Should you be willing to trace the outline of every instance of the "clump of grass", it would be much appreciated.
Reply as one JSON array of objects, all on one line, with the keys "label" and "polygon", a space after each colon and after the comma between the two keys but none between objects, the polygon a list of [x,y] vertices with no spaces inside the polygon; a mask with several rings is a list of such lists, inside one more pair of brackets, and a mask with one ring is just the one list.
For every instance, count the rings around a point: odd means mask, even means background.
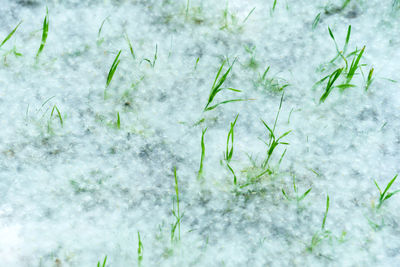
[{"label": "clump of grass", "polygon": [[328,26],[328,31],[330,36],[334,42],[337,53],[337,55],[329,62],[332,63],[333,63],[340,57],[345,61],[346,65],[346,70],[347,68],[347,61],[344,55],[346,53],[350,38],[351,34],[351,25],[349,25],[348,28],[345,41],[344,46],[342,50],[339,50],[338,45],[331,29]]},{"label": "clump of grass", "polygon": [[[171,212],[175,218],[175,223],[171,225],[171,242],[176,242],[180,240],[181,236],[181,220],[184,214],[180,214],[180,204],[179,193],[178,180],[176,171],[176,167],[174,167],[175,190],[175,198],[173,201],[173,208]],[[176,229],[178,229],[178,235],[176,235]]]},{"label": "clump of grass", "polygon": [[46,6],[46,14],[43,22],[42,35],[41,42],[40,46],[36,55],[36,59],[38,59],[46,43],[47,38],[48,34],[49,22],[48,8]]},{"label": "clump of grass", "polygon": [[[121,51],[120,49],[112,64],[109,71],[106,82],[106,90],[109,87],[110,84],[113,78],[115,72],[120,62],[119,57],[121,53],[122,49]],[[106,96],[106,91],[105,89],[104,94],[104,99]]]},{"label": "clump of grass", "polygon": [[349,84],[353,78],[354,75],[356,71],[359,67],[359,63],[362,56],[364,52],[365,48],[365,45],[358,54],[359,55],[355,55],[351,64],[348,72],[346,78],[346,84]]},{"label": "clump of grass", "polygon": [[197,178],[200,179],[203,177],[203,163],[205,156],[205,151],[204,136],[207,130],[207,128],[206,127],[203,131],[202,129],[201,144],[201,154],[200,165],[198,173]]},{"label": "clump of grass", "polygon": [[[282,105],[284,94],[282,94],[277,114],[275,118],[274,124],[272,128],[269,126],[261,118],[261,121],[266,128],[269,136],[269,141],[263,141],[267,147],[267,152],[265,158],[259,166],[252,158],[250,159],[252,163],[253,167],[251,169],[256,170],[250,172],[247,178],[247,182],[241,185],[240,188],[243,188],[256,183],[260,181],[261,177],[267,174],[272,175],[274,172],[273,168],[271,168],[269,164],[273,154],[276,149],[279,145],[289,145],[289,143],[280,141],[285,137],[291,132],[291,130],[284,133],[281,136],[277,137],[275,132],[277,123]],[[279,166],[286,152],[286,148],[279,159],[278,166]]]},{"label": "clump of grass", "polygon": [[379,191],[379,202],[377,208],[379,210],[384,203],[384,202],[390,198],[394,195],[400,192],[400,190],[396,190],[392,192],[388,192],[388,191],[398,176],[398,174],[397,173],[387,185],[383,192],[381,190],[375,179],[374,182]]},{"label": "clump of grass", "polygon": [[235,186],[237,183],[237,179],[236,175],[234,171],[230,165],[230,162],[233,156],[234,136],[234,127],[237,121],[239,114],[235,117],[235,118],[234,122],[231,122],[230,125],[230,129],[228,133],[226,146],[226,150],[224,155],[224,159],[226,163],[227,167],[233,175],[235,177],[234,178],[233,182]]},{"label": "clump of grass", "polygon": [[234,92],[241,92],[240,90],[232,88],[226,88],[222,87],[226,80],[236,60],[236,58],[233,63],[229,66],[228,70],[220,77],[222,69],[226,63],[226,60],[222,63],[218,71],[211,89],[210,92],[207,103],[203,111],[207,111],[212,110],[219,106],[219,105],[240,101],[244,101],[247,99],[234,99],[223,101],[213,105],[211,105],[214,99],[218,93],[225,89],[230,90]]},{"label": "clump of grass", "polygon": [[267,156],[262,165],[263,169],[267,167],[273,153],[277,146],[281,144],[282,145],[288,145],[288,143],[279,141],[286,136],[291,132],[291,130],[284,133],[276,139],[275,132],[276,126],[282,106],[282,105],[284,94],[282,94],[277,114],[274,123],[272,130],[262,119],[261,121],[263,124],[267,129],[269,133],[269,143],[265,142],[268,148],[267,152]]},{"label": "clump of grass", "polygon": [[289,86],[289,83],[288,83],[284,80],[280,78],[273,77],[269,78],[267,77],[270,70],[270,66],[268,66],[265,70],[262,75],[259,74],[258,80],[254,83],[257,88],[261,87],[263,89],[274,92],[283,92],[285,88]]},{"label": "clump of grass", "polygon": [[299,195],[297,185],[296,187],[295,175],[293,175],[293,188],[295,195],[295,197],[291,197],[286,193],[284,189],[282,189],[282,193],[287,200],[291,201],[295,200],[297,203],[298,204],[309,194],[312,189],[313,188],[310,188],[303,193],[304,194]]},{"label": "clump of grass", "polygon": [[0,48],[11,38],[18,28],[22,23],[22,21],[20,21],[17,25],[6,37],[0,44]]},{"label": "clump of grass", "polygon": [[47,126],[47,132],[50,133],[52,132],[51,121],[53,117],[55,111],[57,114],[57,116],[59,120],[61,127],[63,127],[63,121],[62,116],[60,111],[56,105],[54,105],[51,111],[49,119]]},{"label": "clump of grass", "polygon": [[100,261],[98,261],[97,266],[98,267],[105,267],[106,265],[107,257],[106,255],[103,262],[101,265]]},{"label": "clump of grass", "polygon": [[149,63],[152,68],[154,68],[157,58],[158,49],[158,45],[156,43],[155,52],[152,62],[150,59],[146,58],[145,58],[141,61],[145,61]]},{"label": "clump of grass", "polygon": [[138,247],[137,251],[138,259],[138,266],[142,266],[141,265],[143,258],[143,254],[144,250],[143,243],[142,243],[139,231],[138,232]]},{"label": "clump of grass", "polygon": [[327,85],[326,83],[325,91],[321,97],[320,99],[320,103],[323,103],[329,95],[334,87],[335,86],[333,86],[335,82],[339,77],[343,70],[343,68],[340,68],[336,70],[333,73],[328,76],[325,77],[318,82],[322,82],[321,83],[328,78]]},{"label": "clump of grass", "polygon": [[[351,83],[356,74],[357,69],[360,69],[361,73],[365,79],[361,67],[366,65],[360,64],[360,61],[363,55],[365,50],[365,45],[361,50],[357,49],[350,53],[346,55],[351,33],[351,24],[348,28],[345,43],[343,49],[339,51],[338,45],[331,29],[328,27],[329,34],[334,42],[337,54],[329,63],[328,65],[335,66],[335,61],[339,58],[343,59],[345,65],[334,70],[331,74],[327,75],[320,80],[314,84],[313,88],[317,87],[327,80],[324,92],[320,98],[320,103],[323,103],[335,87],[339,89],[342,93],[347,88],[355,87],[357,86]],[[365,87],[367,91],[372,81],[373,67],[369,74]],[[339,81],[340,76],[343,76],[341,84],[335,85],[335,81]],[[348,63],[348,58],[353,57],[350,66]]]},{"label": "clump of grass", "polygon": [[326,207],[322,223],[321,228],[321,229],[314,234],[312,238],[310,246],[307,247],[307,250],[311,252],[312,252],[317,245],[321,243],[320,242],[327,238],[328,238],[331,236],[331,232],[325,229],[325,226],[328,213],[329,209],[329,203],[330,203],[329,199],[329,195],[327,195],[326,202]]}]

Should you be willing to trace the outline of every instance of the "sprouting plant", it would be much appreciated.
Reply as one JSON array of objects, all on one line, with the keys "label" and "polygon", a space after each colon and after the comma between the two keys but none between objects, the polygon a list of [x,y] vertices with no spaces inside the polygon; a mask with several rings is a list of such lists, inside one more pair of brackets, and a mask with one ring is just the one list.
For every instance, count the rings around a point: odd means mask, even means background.
[{"label": "sprouting plant", "polygon": [[325,92],[323,94],[320,99],[320,103],[323,103],[329,95],[332,90],[335,87],[333,86],[335,82],[339,77],[343,70],[343,68],[338,68],[340,69],[337,69],[331,74],[325,77],[318,82],[317,83],[317,84],[322,83],[324,80],[329,79],[325,88]]},{"label": "sprouting plant", "polygon": [[373,76],[374,69],[375,68],[371,67],[370,71],[369,71],[365,86],[365,89],[367,92],[369,88],[374,79],[372,76]]},{"label": "sprouting plant", "polygon": [[152,68],[154,68],[157,58],[158,45],[156,43],[154,58],[153,56],[153,61],[148,60],[150,59],[145,58],[141,61],[145,61],[149,63]]},{"label": "sprouting plant", "polygon": [[275,92],[282,92],[285,88],[289,86],[289,84],[284,80],[280,78],[273,77],[271,78],[267,78],[270,69],[269,65],[265,70],[261,76],[259,73],[259,77],[255,85],[257,87],[261,86],[264,89]]},{"label": "sprouting plant", "polygon": [[285,198],[290,201],[295,200],[296,200],[298,204],[301,201],[309,194],[312,189],[313,188],[310,188],[307,190],[301,195],[299,195],[297,185],[296,187],[295,175],[293,175],[293,187],[295,195],[295,197],[291,197],[286,193],[284,189],[282,189],[282,192]]},{"label": "sprouting plant", "polygon": [[138,259],[138,266],[141,266],[141,263],[143,259],[143,249],[144,251],[143,243],[142,243],[139,231],[138,232],[138,247],[137,251]]},{"label": "sprouting plant", "polygon": [[344,46],[342,50],[340,51],[338,47],[338,45],[331,29],[328,26],[328,31],[330,36],[334,42],[337,53],[337,54],[330,62],[330,63],[334,63],[335,62],[337,58],[341,57],[344,61],[346,65],[345,69],[347,70],[347,66],[348,64],[345,56],[344,56],[347,50],[351,34],[351,25],[349,25],[348,28],[347,32]]},{"label": "sprouting plant", "polygon": [[233,152],[234,136],[234,127],[237,121],[239,114],[235,117],[235,118],[234,122],[231,122],[230,125],[230,129],[228,133],[226,146],[226,150],[224,156],[225,162],[226,160],[227,167],[233,175],[234,177],[234,185],[238,184],[237,183],[237,179],[236,175],[234,171],[230,165],[230,162],[233,156]]},{"label": "sprouting plant", "polygon": [[228,30],[230,29],[230,25],[233,26],[237,26],[238,22],[238,20],[235,14],[229,12],[229,6],[228,8],[229,1],[227,0],[226,6],[223,12],[222,18],[223,26],[220,27],[220,30]]},{"label": "sprouting plant", "polygon": [[0,44],[0,48],[11,38],[18,28],[22,23],[22,21],[20,21],[17,25],[6,37]]},{"label": "sprouting plant", "polygon": [[351,81],[357,69],[358,67],[359,69],[359,63],[362,56],[364,52],[365,48],[365,45],[358,54],[359,55],[355,55],[351,64],[348,72],[346,76],[346,84],[349,84]]},{"label": "sprouting plant", "polygon": [[198,63],[200,59],[200,58],[199,56],[196,60],[194,68],[195,71],[197,69]]},{"label": "sprouting plant", "polygon": [[132,57],[135,61],[136,58],[136,55],[135,55],[133,47],[129,38],[127,34],[125,34],[125,38],[128,44],[130,53],[131,53]]},{"label": "sprouting plant", "polygon": [[317,26],[320,20],[321,13],[318,13],[314,19],[312,25],[312,30],[314,30]]},{"label": "sprouting plant", "polygon": [[121,53],[122,50],[120,50],[114,60],[111,66],[107,77],[106,84],[106,89],[110,84],[111,82],[115,72],[120,62],[119,57]]},{"label": "sprouting plant", "polygon": [[101,34],[102,30],[103,27],[105,22],[107,21],[110,16],[107,16],[102,22],[100,26],[98,31],[97,40],[96,42],[99,47],[104,41],[104,38],[101,38]]},{"label": "sprouting plant", "polygon": [[[180,211],[180,204],[178,182],[178,180],[176,172],[176,167],[174,167],[175,188],[175,192],[176,196],[175,200],[173,200],[173,206],[172,213],[174,216],[176,220],[174,224],[171,225],[171,242],[175,242],[180,240],[181,226],[181,220],[183,216],[183,213],[181,216]],[[176,233],[176,229],[178,229],[178,234],[176,237],[175,231]],[[176,205],[174,204],[175,202],[176,200]]]},{"label": "sprouting plant", "polygon": [[116,122],[117,129],[120,129],[120,116],[118,111],[117,114],[117,124]]},{"label": "sprouting plant", "polygon": [[321,228],[321,229],[314,234],[312,238],[310,246],[308,246],[307,250],[311,252],[312,252],[315,247],[323,240],[331,236],[331,232],[325,229],[325,225],[329,209],[329,195],[327,195],[326,202],[326,207],[322,223]]},{"label": "sprouting plant", "polygon": [[283,99],[284,95],[284,92],[281,97],[279,106],[277,114],[274,123],[272,130],[262,119],[261,121],[263,124],[267,129],[269,133],[269,143],[265,142],[268,148],[267,152],[267,156],[263,163],[262,164],[262,168],[265,169],[268,165],[270,159],[276,147],[281,144],[283,145],[287,145],[289,144],[285,142],[281,142],[281,139],[288,135],[291,131],[291,130],[284,133],[276,139],[275,132],[276,126],[282,106]]},{"label": "sprouting plant", "polygon": [[388,199],[394,195],[400,192],[400,189],[389,193],[388,191],[398,176],[398,174],[396,174],[393,179],[389,182],[383,192],[381,190],[375,179],[374,182],[379,191],[380,196],[379,199],[379,203],[377,207],[377,209],[380,209],[383,203]]},{"label": "sprouting plant", "polygon": [[250,58],[247,64],[247,68],[248,67],[255,70],[258,66],[259,65],[256,59],[255,52],[256,46],[249,46],[245,45],[244,47],[246,51],[250,56]]},{"label": "sprouting plant", "polygon": [[205,156],[205,151],[204,136],[207,130],[207,128],[206,127],[203,131],[202,129],[201,144],[201,154],[200,165],[197,178],[200,179],[203,177],[203,163]]},{"label": "sprouting plant", "polygon": [[12,54],[16,57],[21,57],[22,55],[21,53],[16,50],[16,46],[14,45],[12,49],[8,51],[3,55],[4,61],[4,65],[7,66],[8,66],[7,59],[7,57],[11,54]]},{"label": "sprouting plant", "polygon": [[46,6],[46,14],[43,22],[42,35],[41,42],[40,46],[36,55],[37,60],[42,51],[45,45],[47,38],[48,34],[49,22],[48,8]]},{"label": "sprouting plant", "polygon": [[51,112],[47,126],[47,129],[48,133],[52,132],[51,121],[51,120],[53,117],[55,110],[57,114],[57,116],[58,116],[61,127],[63,127],[63,121],[62,116],[60,111],[56,105],[54,105]]},{"label": "sprouting plant", "polygon": [[106,265],[107,257],[106,255],[103,262],[101,265],[100,261],[98,261],[97,266],[98,267],[105,267]]},{"label": "sprouting plant", "polygon": [[226,146],[226,150],[224,159],[229,163],[232,158],[233,154],[234,133],[234,127],[237,121],[239,114],[235,117],[235,118],[234,122],[231,122],[230,125],[230,129],[228,133]]},{"label": "sprouting plant", "polygon": [[223,104],[239,101],[244,101],[247,99],[234,99],[223,101],[211,106],[210,105],[213,101],[216,95],[223,90],[226,89],[236,92],[241,92],[240,90],[232,88],[223,88],[222,86],[227,78],[236,60],[236,58],[228,70],[220,77],[221,72],[226,62],[224,60],[220,67],[216,76],[209,95],[207,104],[203,110],[204,111],[208,111],[214,109],[220,105]]}]

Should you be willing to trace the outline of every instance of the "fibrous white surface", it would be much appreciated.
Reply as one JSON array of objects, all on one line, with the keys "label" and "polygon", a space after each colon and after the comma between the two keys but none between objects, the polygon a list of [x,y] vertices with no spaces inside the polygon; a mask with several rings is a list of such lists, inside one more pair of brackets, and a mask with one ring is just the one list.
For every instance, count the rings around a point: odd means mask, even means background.
[{"label": "fibrous white surface", "polygon": [[[81,1],[4,0],[0,7],[0,43],[21,20],[23,22],[0,50],[0,256],[3,266],[94,266],[107,255],[107,266],[230,266],[394,266],[400,264],[400,196],[393,195],[378,208],[379,192],[374,183],[375,178],[382,190],[400,170],[400,98],[399,83],[400,5],[396,1],[283,1],[245,1],[141,1],[137,0]],[[349,67],[364,45],[365,51],[348,89],[333,88],[324,103],[320,102],[327,80],[317,87],[313,85],[346,63],[341,57],[329,63],[338,54],[327,27],[332,30],[339,50],[343,49],[349,24],[351,29],[347,52],[357,51],[348,57]],[[221,76],[235,62],[223,86],[240,90],[236,92],[226,89],[218,93],[213,103],[239,98],[247,100],[223,104],[212,110],[204,111],[216,74],[223,61],[226,61]],[[283,100],[275,131],[276,138],[291,129],[274,151],[267,166],[261,167],[268,150],[269,134],[261,119],[272,128],[283,92]],[[171,229],[177,221],[171,211],[176,203],[174,166],[177,170],[181,214],[180,239],[171,241]],[[229,163],[237,178],[236,184],[224,158],[228,132],[237,114],[238,118],[234,128],[233,156]],[[49,16],[48,37],[41,55],[37,57],[47,2]],[[106,81],[111,65],[121,49],[120,62],[108,87]],[[201,134],[205,127],[203,174],[198,176],[201,152]],[[310,193],[300,201],[294,200],[293,176],[300,196],[311,187]],[[138,259],[138,231],[143,245],[143,259]],[[330,201],[325,226],[321,228],[328,194]],[[372,84],[365,90],[368,73],[374,67]],[[400,183],[396,179],[389,192],[400,188]],[[268,65],[269,70],[264,81],[260,80]],[[320,17],[313,30],[312,24],[318,13]],[[131,42],[135,57],[130,52],[127,36]],[[56,110],[51,114],[54,105],[60,111],[62,123]],[[291,200],[285,199],[282,188]]]}]

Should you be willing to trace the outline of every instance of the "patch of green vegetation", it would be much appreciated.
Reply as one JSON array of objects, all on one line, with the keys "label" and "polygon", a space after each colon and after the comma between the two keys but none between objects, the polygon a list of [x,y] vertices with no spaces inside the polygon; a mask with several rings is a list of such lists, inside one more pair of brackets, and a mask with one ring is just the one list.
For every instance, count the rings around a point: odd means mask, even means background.
[{"label": "patch of green vegetation", "polygon": [[374,182],[379,191],[379,202],[377,207],[375,208],[379,210],[381,207],[385,202],[387,200],[396,194],[400,192],[400,189],[392,192],[388,192],[388,191],[398,176],[398,174],[397,173],[387,185],[383,192],[382,191],[379,186],[375,179]]},{"label": "patch of green vegetation", "polygon": [[324,239],[332,237],[331,236],[332,232],[325,229],[325,225],[329,209],[329,195],[327,195],[326,202],[326,208],[323,219],[321,227],[321,229],[314,234],[312,238],[310,246],[307,247],[307,251],[312,252]]},{"label": "patch of green vegetation", "polygon": [[[334,88],[338,88],[342,93],[345,89],[356,87],[356,85],[351,83],[354,77],[358,74],[357,71],[359,68],[361,73],[363,75],[361,67],[366,65],[359,63],[363,55],[365,50],[365,45],[361,50],[357,49],[347,54],[346,53],[348,46],[350,38],[351,32],[351,24],[348,28],[346,37],[343,49],[339,50],[337,42],[331,29],[328,26],[328,31],[330,36],[334,42],[336,50],[336,56],[327,64],[321,68],[321,71],[328,69],[336,68],[332,73],[325,76],[314,84],[313,88],[315,88],[327,81],[325,87],[324,92],[320,98],[319,102],[323,104],[331,92]],[[372,81],[373,67],[370,72],[364,87],[367,91]],[[335,61],[340,58],[343,60],[344,66],[337,68],[338,65]],[[353,58],[349,66],[348,62],[351,57]],[[341,81],[337,86],[335,83]]]},{"label": "patch of green vegetation", "polygon": [[203,110],[203,111],[207,111],[212,110],[219,106],[219,105],[240,101],[244,101],[248,99],[234,99],[223,101],[213,105],[211,105],[214,99],[218,93],[225,89],[230,90],[234,92],[241,92],[240,90],[232,88],[226,88],[222,87],[226,80],[236,60],[236,58],[233,63],[229,66],[228,70],[220,77],[221,72],[226,62],[226,60],[224,60],[219,69],[216,76],[209,95],[207,104]]},{"label": "patch of green vegetation", "polygon": [[264,90],[270,92],[276,93],[280,93],[284,91],[285,88],[289,86],[289,83],[283,79],[278,77],[273,77],[269,78],[267,77],[270,70],[270,66],[268,66],[265,70],[262,75],[260,73],[258,78],[254,83],[255,88]]}]

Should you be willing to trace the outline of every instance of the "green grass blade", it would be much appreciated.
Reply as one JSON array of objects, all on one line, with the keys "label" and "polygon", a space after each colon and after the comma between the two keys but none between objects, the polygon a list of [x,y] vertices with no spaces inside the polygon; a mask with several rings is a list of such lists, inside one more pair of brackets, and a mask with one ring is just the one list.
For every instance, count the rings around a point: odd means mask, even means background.
[{"label": "green grass blade", "polygon": [[206,127],[203,131],[202,129],[201,144],[201,154],[200,165],[198,173],[198,179],[202,178],[203,174],[203,163],[205,156],[205,151],[204,136],[207,130],[207,128]]},{"label": "green grass blade", "polygon": [[318,13],[314,19],[313,23],[312,24],[312,30],[314,30],[317,26],[320,20],[320,17],[321,13]]},{"label": "green grass blade", "polygon": [[110,84],[111,82],[115,72],[120,62],[119,57],[121,53],[122,50],[120,50],[114,60],[111,67],[110,68],[107,78],[106,85],[106,89]]},{"label": "green grass blade", "polygon": [[48,34],[49,22],[48,8],[46,6],[46,14],[43,22],[42,37],[40,46],[36,55],[36,58],[38,58],[42,51],[46,43],[47,38]]},{"label": "green grass blade", "polygon": [[125,34],[125,38],[128,44],[130,53],[131,53],[132,57],[135,61],[136,58],[136,55],[135,55],[133,47],[129,38],[127,34]]},{"label": "green grass blade", "polygon": [[11,38],[18,28],[22,23],[22,21],[20,21],[16,27],[12,30],[2,42],[0,45],[0,48]]},{"label": "green grass blade", "polygon": [[393,179],[389,182],[382,194],[384,196],[386,193],[390,188],[396,179],[397,179],[398,175],[395,175]]},{"label": "green grass blade", "polygon": [[357,57],[354,58],[349,70],[349,71],[346,78],[346,83],[350,83],[355,73],[355,72],[359,66],[359,63],[362,56],[364,52],[365,49],[365,45],[360,52]]},{"label": "green grass blade", "polygon": [[118,111],[117,114],[117,128],[120,129],[120,116]]},{"label": "green grass blade", "polygon": [[342,72],[343,70],[343,68],[342,68],[335,70],[329,77],[326,88],[324,93],[321,97],[320,99],[320,103],[323,103],[329,95],[332,89],[333,89],[333,85],[334,83],[338,78]]},{"label": "green grass blade", "polygon": [[322,223],[321,230],[324,230],[325,229],[325,225],[328,212],[329,208],[329,195],[327,195],[326,204],[326,210],[324,214],[323,222]]},{"label": "green grass blade", "polygon": [[312,189],[313,188],[309,188],[298,200],[299,201],[303,200],[310,192]]}]

